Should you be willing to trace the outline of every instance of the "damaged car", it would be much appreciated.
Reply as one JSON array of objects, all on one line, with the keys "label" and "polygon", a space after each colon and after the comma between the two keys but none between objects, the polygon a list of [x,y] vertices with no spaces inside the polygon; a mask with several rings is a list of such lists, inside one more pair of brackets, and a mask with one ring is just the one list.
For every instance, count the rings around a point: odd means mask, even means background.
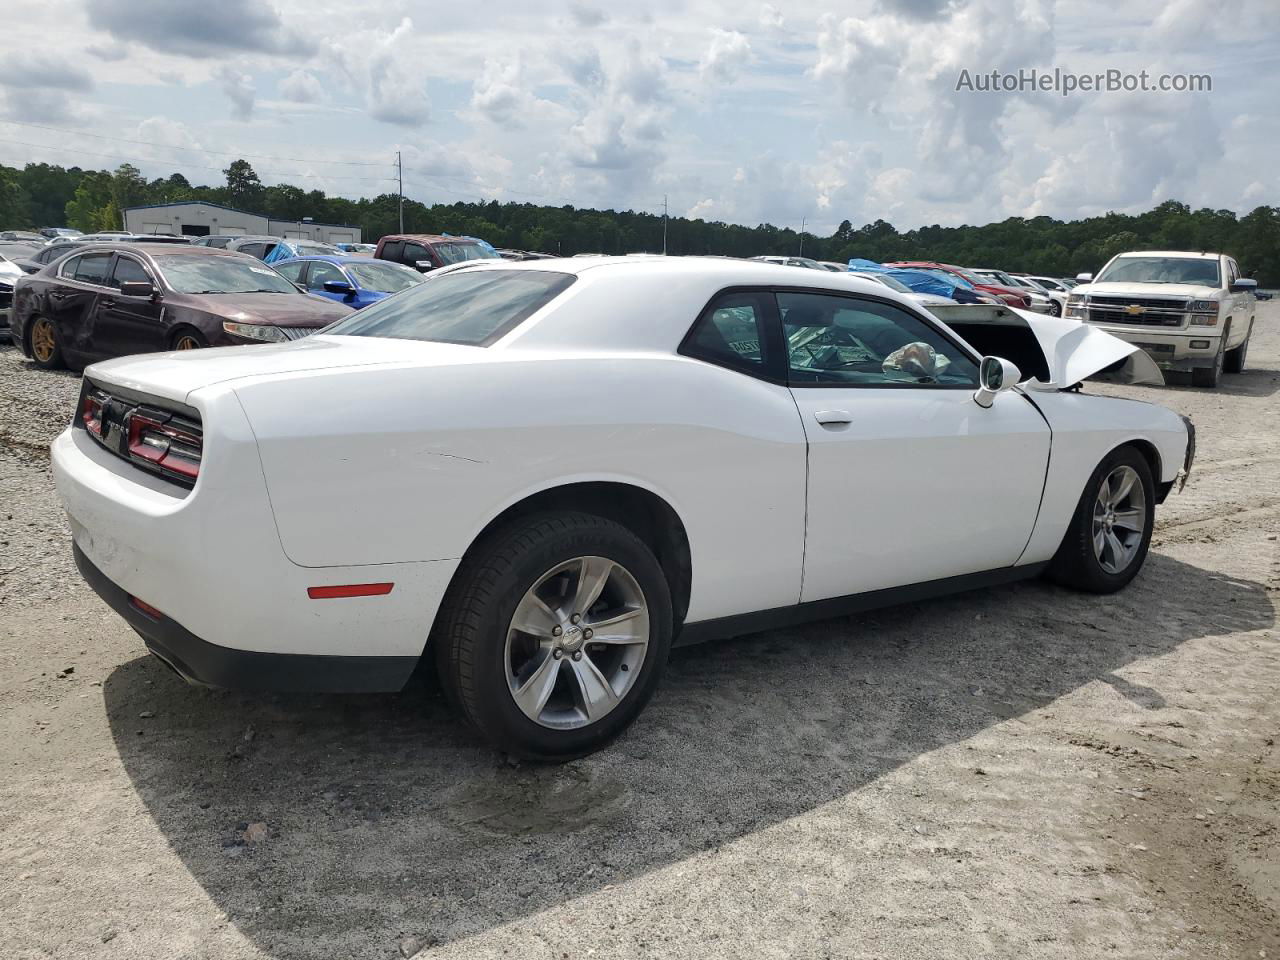
[{"label": "damaged car", "polygon": [[603,747],[637,717],[659,683],[672,647],[1039,576],[1093,594],[1120,590],[1141,571],[1157,508],[1191,466],[1192,425],[1162,406],[1091,394],[1081,384],[1092,376],[1160,382],[1160,372],[1139,349],[1092,327],[992,305],[950,307],[944,322],[907,297],[865,278],[726,258],[597,258],[517,263],[499,260],[437,275],[297,343],[117,359],[89,367],[73,424],[53,442],[52,465],[82,575],[172,670],[191,683],[247,690],[399,691],[422,660],[431,661],[452,703],[495,744],[515,754],[565,760]]}]

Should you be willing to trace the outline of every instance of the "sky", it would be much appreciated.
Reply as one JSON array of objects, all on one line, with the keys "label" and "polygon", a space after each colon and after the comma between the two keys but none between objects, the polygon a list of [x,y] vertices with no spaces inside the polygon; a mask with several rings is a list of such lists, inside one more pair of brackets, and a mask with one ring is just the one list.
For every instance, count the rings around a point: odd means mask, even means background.
[{"label": "sky", "polygon": [[[104,169],[132,161],[150,178],[179,171],[195,183],[218,184],[230,159],[245,156],[266,183],[285,182],[354,198],[396,191],[396,151],[403,157],[405,195],[427,203],[488,199],[662,212],[737,223],[766,222],[828,234],[845,218],[856,226],[883,218],[903,229],[1047,215],[1063,218],[1145,210],[1166,199],[1241,212],[1280,201],[1280,40],[1274,0],[851,0],[839,3],[738,0],[637,0],[624,6],[587,0],[429,4],[412,0],[42,0],[5,19],[5,50],[0,59],[0,163],[44,162]],[[980,92],[973,77],[1055,69],[1079,75],[1109,71],[1208,74],[1212,91]]]}]

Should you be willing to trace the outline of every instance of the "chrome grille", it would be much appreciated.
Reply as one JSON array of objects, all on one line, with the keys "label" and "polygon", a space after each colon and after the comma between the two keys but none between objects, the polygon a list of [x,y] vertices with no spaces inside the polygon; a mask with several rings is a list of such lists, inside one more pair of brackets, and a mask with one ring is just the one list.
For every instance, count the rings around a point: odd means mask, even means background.
[{"label": "chrome grille", "polygon": [[1133,297],[1101,296],[1090,295],[1087,304],[1088,321],[1099,323],[1152,326],[1182,327],[1189,303],[1185,300]]},{"label": "chrome grille", "polygon": [[289,327],[281,326],[279,328],[286,337],[291,340],[297,340],[316,333],[319,328],[303,327]]}]

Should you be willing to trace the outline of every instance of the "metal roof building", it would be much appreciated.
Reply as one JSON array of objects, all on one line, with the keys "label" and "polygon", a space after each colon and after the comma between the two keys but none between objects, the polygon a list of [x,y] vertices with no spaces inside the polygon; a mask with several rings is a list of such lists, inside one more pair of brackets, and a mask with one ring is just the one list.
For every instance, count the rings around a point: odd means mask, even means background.
[{"label": "metal roof building", "polygon": [[281,220],[203,201],[188,201],[132,207],[124,209],[124,229],[135,234],[153,234],[166,233],[195,236],[218,235],[262,235],[312,239],[331,243],[348,242],[361,242],[361,231],[359,226],[319,223],[308,220]]}]

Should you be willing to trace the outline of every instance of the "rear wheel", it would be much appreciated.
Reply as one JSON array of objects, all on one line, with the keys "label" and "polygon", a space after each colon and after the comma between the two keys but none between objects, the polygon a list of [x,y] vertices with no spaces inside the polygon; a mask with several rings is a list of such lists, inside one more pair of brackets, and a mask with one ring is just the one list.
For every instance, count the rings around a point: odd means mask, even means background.
[{"label": "rear wheel", "polygon": [[189,350],[203,348],[209,346],[207,341],[197,330],[186,328],[175,332],[171,341],[171,349],[176,350]]},{"label": "rear wheel", "polygon": [[47,317],[36,317],[32,323],[29,334],[29,341],[32,357],[39,367],[50,370],[62,368],[65,364],[63,355],[54,324]]},{"label": "rear wheel", "polygon": [[1050,564],[1048,576],[1059,583],[1089,592],[1108,593],[1121,589],[1131,581],[1141,568],[1147,555],[1154,522],[1154,484],[1150,467],[1145,457],[1133,447],[1125,446],[1110,453],[1093,472],[1080,499],[1062,544]]},{"label": "rear wheel", "polygon": [[665,667],[673,630],[670,594],[664,574],[649,548],[624,526],[594,515],[566,512],[525,517],[489,536],[465,559],[451,587],[432,636],[439,674],[449,696],[496,747],[538,759],[566,760],[585,755],[607,744],[633,721],[652,694]]}]

